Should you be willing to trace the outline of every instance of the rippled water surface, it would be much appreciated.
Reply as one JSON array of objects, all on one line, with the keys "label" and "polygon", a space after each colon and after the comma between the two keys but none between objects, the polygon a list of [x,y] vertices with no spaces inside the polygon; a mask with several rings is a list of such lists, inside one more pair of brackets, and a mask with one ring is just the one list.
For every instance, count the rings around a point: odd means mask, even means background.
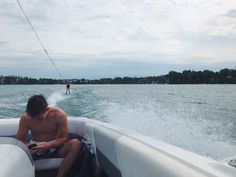
[{"label": "rippled water surface", "polygon": [[28,97],[34,94],[44,94],[50,105],[57,106],[65,110],[68,115],[73,116],[81,116],[102,121],[146,135],[184,148],[203,155],[216,159],[222,159],[232,155],[236,155],[236,85],[72,85],[72,95],[65,95],[65,85],[0,85],[0,118],[16,117],[20,117],[24,111]]}]

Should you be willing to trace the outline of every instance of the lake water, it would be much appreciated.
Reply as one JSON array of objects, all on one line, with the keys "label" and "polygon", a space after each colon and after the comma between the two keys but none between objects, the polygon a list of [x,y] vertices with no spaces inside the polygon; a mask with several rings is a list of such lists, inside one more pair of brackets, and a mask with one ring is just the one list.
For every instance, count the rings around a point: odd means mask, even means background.
[{"label": "lake water", "polygon": [[43,94],[47,99],[49,104],[61,108],[70,116],[80,116],[98,120],[105,122],[167,142],[184,148],[202,155],[218,160],[223,159],[236,154],[236,85],[71,85],[72,94],[65,96],[65,85],[0,85],[0,118],[19,117],[24,113],[27,100],[32,94]]}]

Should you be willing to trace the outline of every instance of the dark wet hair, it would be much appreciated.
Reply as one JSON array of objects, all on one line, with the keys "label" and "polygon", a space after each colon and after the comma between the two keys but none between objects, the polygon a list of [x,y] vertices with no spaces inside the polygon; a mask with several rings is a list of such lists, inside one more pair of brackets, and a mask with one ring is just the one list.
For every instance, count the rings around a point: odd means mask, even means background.
[{"label": "dark wet hair", "polygon": [[28,100],[27,106],[26,108],[26,112],[29,116],[33,117],[39,114],[40,113],[42,113],[46,111],[48,104],[44,96],[42,95],[35,95],[31,96]]}]

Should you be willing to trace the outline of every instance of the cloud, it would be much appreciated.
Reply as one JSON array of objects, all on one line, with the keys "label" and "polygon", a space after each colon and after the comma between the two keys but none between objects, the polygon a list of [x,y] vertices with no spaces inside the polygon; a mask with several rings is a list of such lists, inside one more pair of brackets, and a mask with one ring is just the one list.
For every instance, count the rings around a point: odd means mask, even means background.
[{"label": "cloud", "polygon": [[230,16],[228,17],[236,18],[236,9],[231,9],[233,10],[229,10],[229,12],[224,15],[226,16]]},{"label": "cloud", "polygon": [[[68,0],[63,1],[53,0],[46,1],[34,0],[30,1],[26,0],[20,0],[20,1],[45,47],[56,63],[59,67],[63,66],[84,68],[95,65],[99,63],[109,63],[115,59],[119,59],[123,62],[145,62],[149,65],[151,63],[180,64],[178,65],[205,63],[215,64],[221,62],[230,63],[235,63],[236,57],[235,49],[236,43],[236,0],[193,0],[189,1],[183,0],[109,0],[111,1],[103,0],[74,1]],[[7,64],[5,58],[21,57],[38,59],[40,58],[47,59],[41,47],[26,21],[16,2],[12,1],[2,0],[0,6],[3,7],[0,13],[0,21],[1,25],[0,34],[1,39],[0,46],[0,62]],[[9,65],[11,65],[19,60],[12,60]]]},{"label": "cloud", "polygon": [[8,43],[7,41],[0,41],[0,44],[1,48],[4,47],[6,47]]}]

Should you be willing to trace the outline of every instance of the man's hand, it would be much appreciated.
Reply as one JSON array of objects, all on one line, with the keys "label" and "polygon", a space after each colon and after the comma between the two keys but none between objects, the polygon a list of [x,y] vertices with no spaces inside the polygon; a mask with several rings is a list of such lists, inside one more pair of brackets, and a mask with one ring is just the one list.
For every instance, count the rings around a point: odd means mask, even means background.
[{"label": "man's hand", "polygon": [[42,153],[49,149],[49,143],[42,143],[44,144],[40,144],[36,146],[31,148],[30,151],[32,154],[38,153]]},{"label": "man's hand", "polygon": [[38,145],[34,144],[28,144],[27,146],[29,150]]}]

